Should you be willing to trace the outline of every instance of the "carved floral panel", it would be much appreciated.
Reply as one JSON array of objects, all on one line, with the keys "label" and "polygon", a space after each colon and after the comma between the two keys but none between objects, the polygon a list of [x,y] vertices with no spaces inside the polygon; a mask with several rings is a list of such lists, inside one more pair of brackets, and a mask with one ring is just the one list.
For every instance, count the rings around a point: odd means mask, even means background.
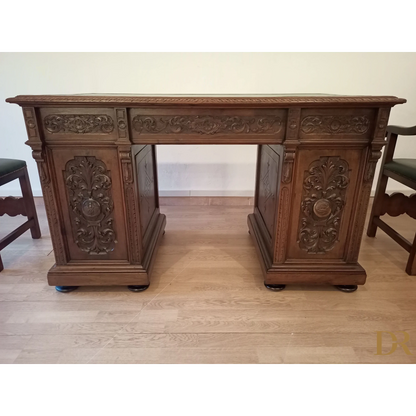
[{"label": "carved floral panel", "polygon": [[110,174],[104,162],[93,157],[76,157],[66,163],[66,167],[64,173],[64,178],[68,195],[71,221],[75,243],[84,252],[97,255],[106,254],[114,250],[116,241],[116,237],[113,224],[114,220],[112,215],[114,207],[114,204],[111,192],[112,183]]},{"label": "carved floral panel", "polygon": [[303,191],[301,203],[301,212],[299,228],[298,241],[300,248],[311,254],[323,254],[333,249],[338,240],[341,220],[346,201],[346,194],[347,188],[350,182],[349,175],[349,167],[347,161],[338,157],[321,157],[320,159],[313,161],[305,172],[303,184]]}]

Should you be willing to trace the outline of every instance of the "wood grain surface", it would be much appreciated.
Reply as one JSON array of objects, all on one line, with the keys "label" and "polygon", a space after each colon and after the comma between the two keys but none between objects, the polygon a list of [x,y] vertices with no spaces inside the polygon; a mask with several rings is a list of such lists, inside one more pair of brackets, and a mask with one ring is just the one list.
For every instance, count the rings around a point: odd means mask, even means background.
[{"label": "wood grain surface", "polygon": [[[350,294],[339,292],[331,286],[290,286],[278,293],[268,291],[263,284],[263,277],[254,246],[247,232],[246,218],[253,208],[248,205],[164,205],[160,210],[170,218],[154,266],[153,278],[148,291],[133,294],[124,287],[83,287],[69,294],[58,293],[47,284],[46,273],[54,262],[52,246],[42,199],[36,198],[42,233],[41,240],[33,240],[28,232],[2,251],[5,269],[0,275],[0,363],[416,363],[416,304],[414,300],[416,280],[405,273],[406,252],[381,231],[374,240],[364,236],[359,260],[368,272],[367,284]],[[376,331],[392,331],[401,340],[399,331],[407,331],[411,339],[407,344],[413,355],[406,355],[401,346],[391,355],[377,355]],[[414,221],[406,216],[385,219],[409,239],[414,232]],[[19,218],[1,217],[0,225],[1,232],[7,232],[18,225]],[[391,337],[383,334],[383,352],[388,353],[391,347]]]}]

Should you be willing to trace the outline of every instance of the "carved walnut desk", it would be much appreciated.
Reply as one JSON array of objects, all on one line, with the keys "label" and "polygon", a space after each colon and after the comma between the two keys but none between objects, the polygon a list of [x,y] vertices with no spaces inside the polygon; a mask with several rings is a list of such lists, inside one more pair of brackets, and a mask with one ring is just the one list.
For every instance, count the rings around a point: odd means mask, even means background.
[{"label": "carved walnut desk", "polygon": [[159,210],[156,151],[156,144],[257,144],[258,150],[254,212],[248,216],[248,225],[263,271],[266,287],[279,291],[286,284],[332,284],[345,291],[352,291],[366,280],[366,272],[357,262],[375,166],[385,143],[385,132],[391,107],[407,100],[389,96],[339,96],[317,95],[269,96],[150,96],[128,95],[69,95],[65,96],[18,96],[6,100],[22,107],[28,135],[28,144],[38,165],[56,262],[48,273],[48,282],[62,291],[69,291],[81,285],[128,285],[131,290],[141,291],[148,287],[159,241],[164,233],[166,218]]}]

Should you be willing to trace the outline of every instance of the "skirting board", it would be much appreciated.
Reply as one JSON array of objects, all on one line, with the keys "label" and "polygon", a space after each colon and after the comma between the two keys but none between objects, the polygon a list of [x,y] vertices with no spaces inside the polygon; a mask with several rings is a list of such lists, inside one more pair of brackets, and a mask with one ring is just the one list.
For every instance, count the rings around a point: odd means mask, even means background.
[{"label": "skirting board", "polygon": [[[225,191],[219,190],[181,190],[177,191],[173,190],[159,190],[159,197],[253,197],[254,193],[254,190],[239,190],[233,191],[229,190]],[[0,197],[13,196],[21,196],[21,191],[19,188],[15,188],[9,189],[5,187],[0,187]],[[391,194],[395,192],[400,192],[409,197],[414,191],[410,189],[406,189],[394,190],[388,189],[388,193]],[[35,187],[32,191],[35,197],[42,197],[42,193],[40,189],[35,189]],[[373,197],[375,193],[375,189],[371,191],[371,197]]]},{"label": "skirting board", "polygon": [[199,197],[173,197],[160,197],[159,199],[161,207],[166,206],[254,206],[254,197]]},{"label": "skirting board", "polygon": [[[250,190],[159,190],[159,196],[162,197],[254,197],[254,189]],[[0,196],[21,196],[21,192],[20,188],[7,188],[6,185],[4,187],[0,187]],[[33,195],[36,197],[41,197],[42,193],[40,189],[32,188]]]}]

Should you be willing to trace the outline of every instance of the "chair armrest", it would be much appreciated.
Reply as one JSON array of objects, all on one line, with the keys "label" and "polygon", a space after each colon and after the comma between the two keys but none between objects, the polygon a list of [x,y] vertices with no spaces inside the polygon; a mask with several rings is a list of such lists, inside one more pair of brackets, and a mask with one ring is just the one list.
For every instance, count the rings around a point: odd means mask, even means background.
[{"label": "chair armrest", "polygon": [[403,135],[407,136],[416,135],[416,126],[408,127],[399,126],[393,125],[388,125],[386,131],[386,133],[391,133],[399,135]]}]

